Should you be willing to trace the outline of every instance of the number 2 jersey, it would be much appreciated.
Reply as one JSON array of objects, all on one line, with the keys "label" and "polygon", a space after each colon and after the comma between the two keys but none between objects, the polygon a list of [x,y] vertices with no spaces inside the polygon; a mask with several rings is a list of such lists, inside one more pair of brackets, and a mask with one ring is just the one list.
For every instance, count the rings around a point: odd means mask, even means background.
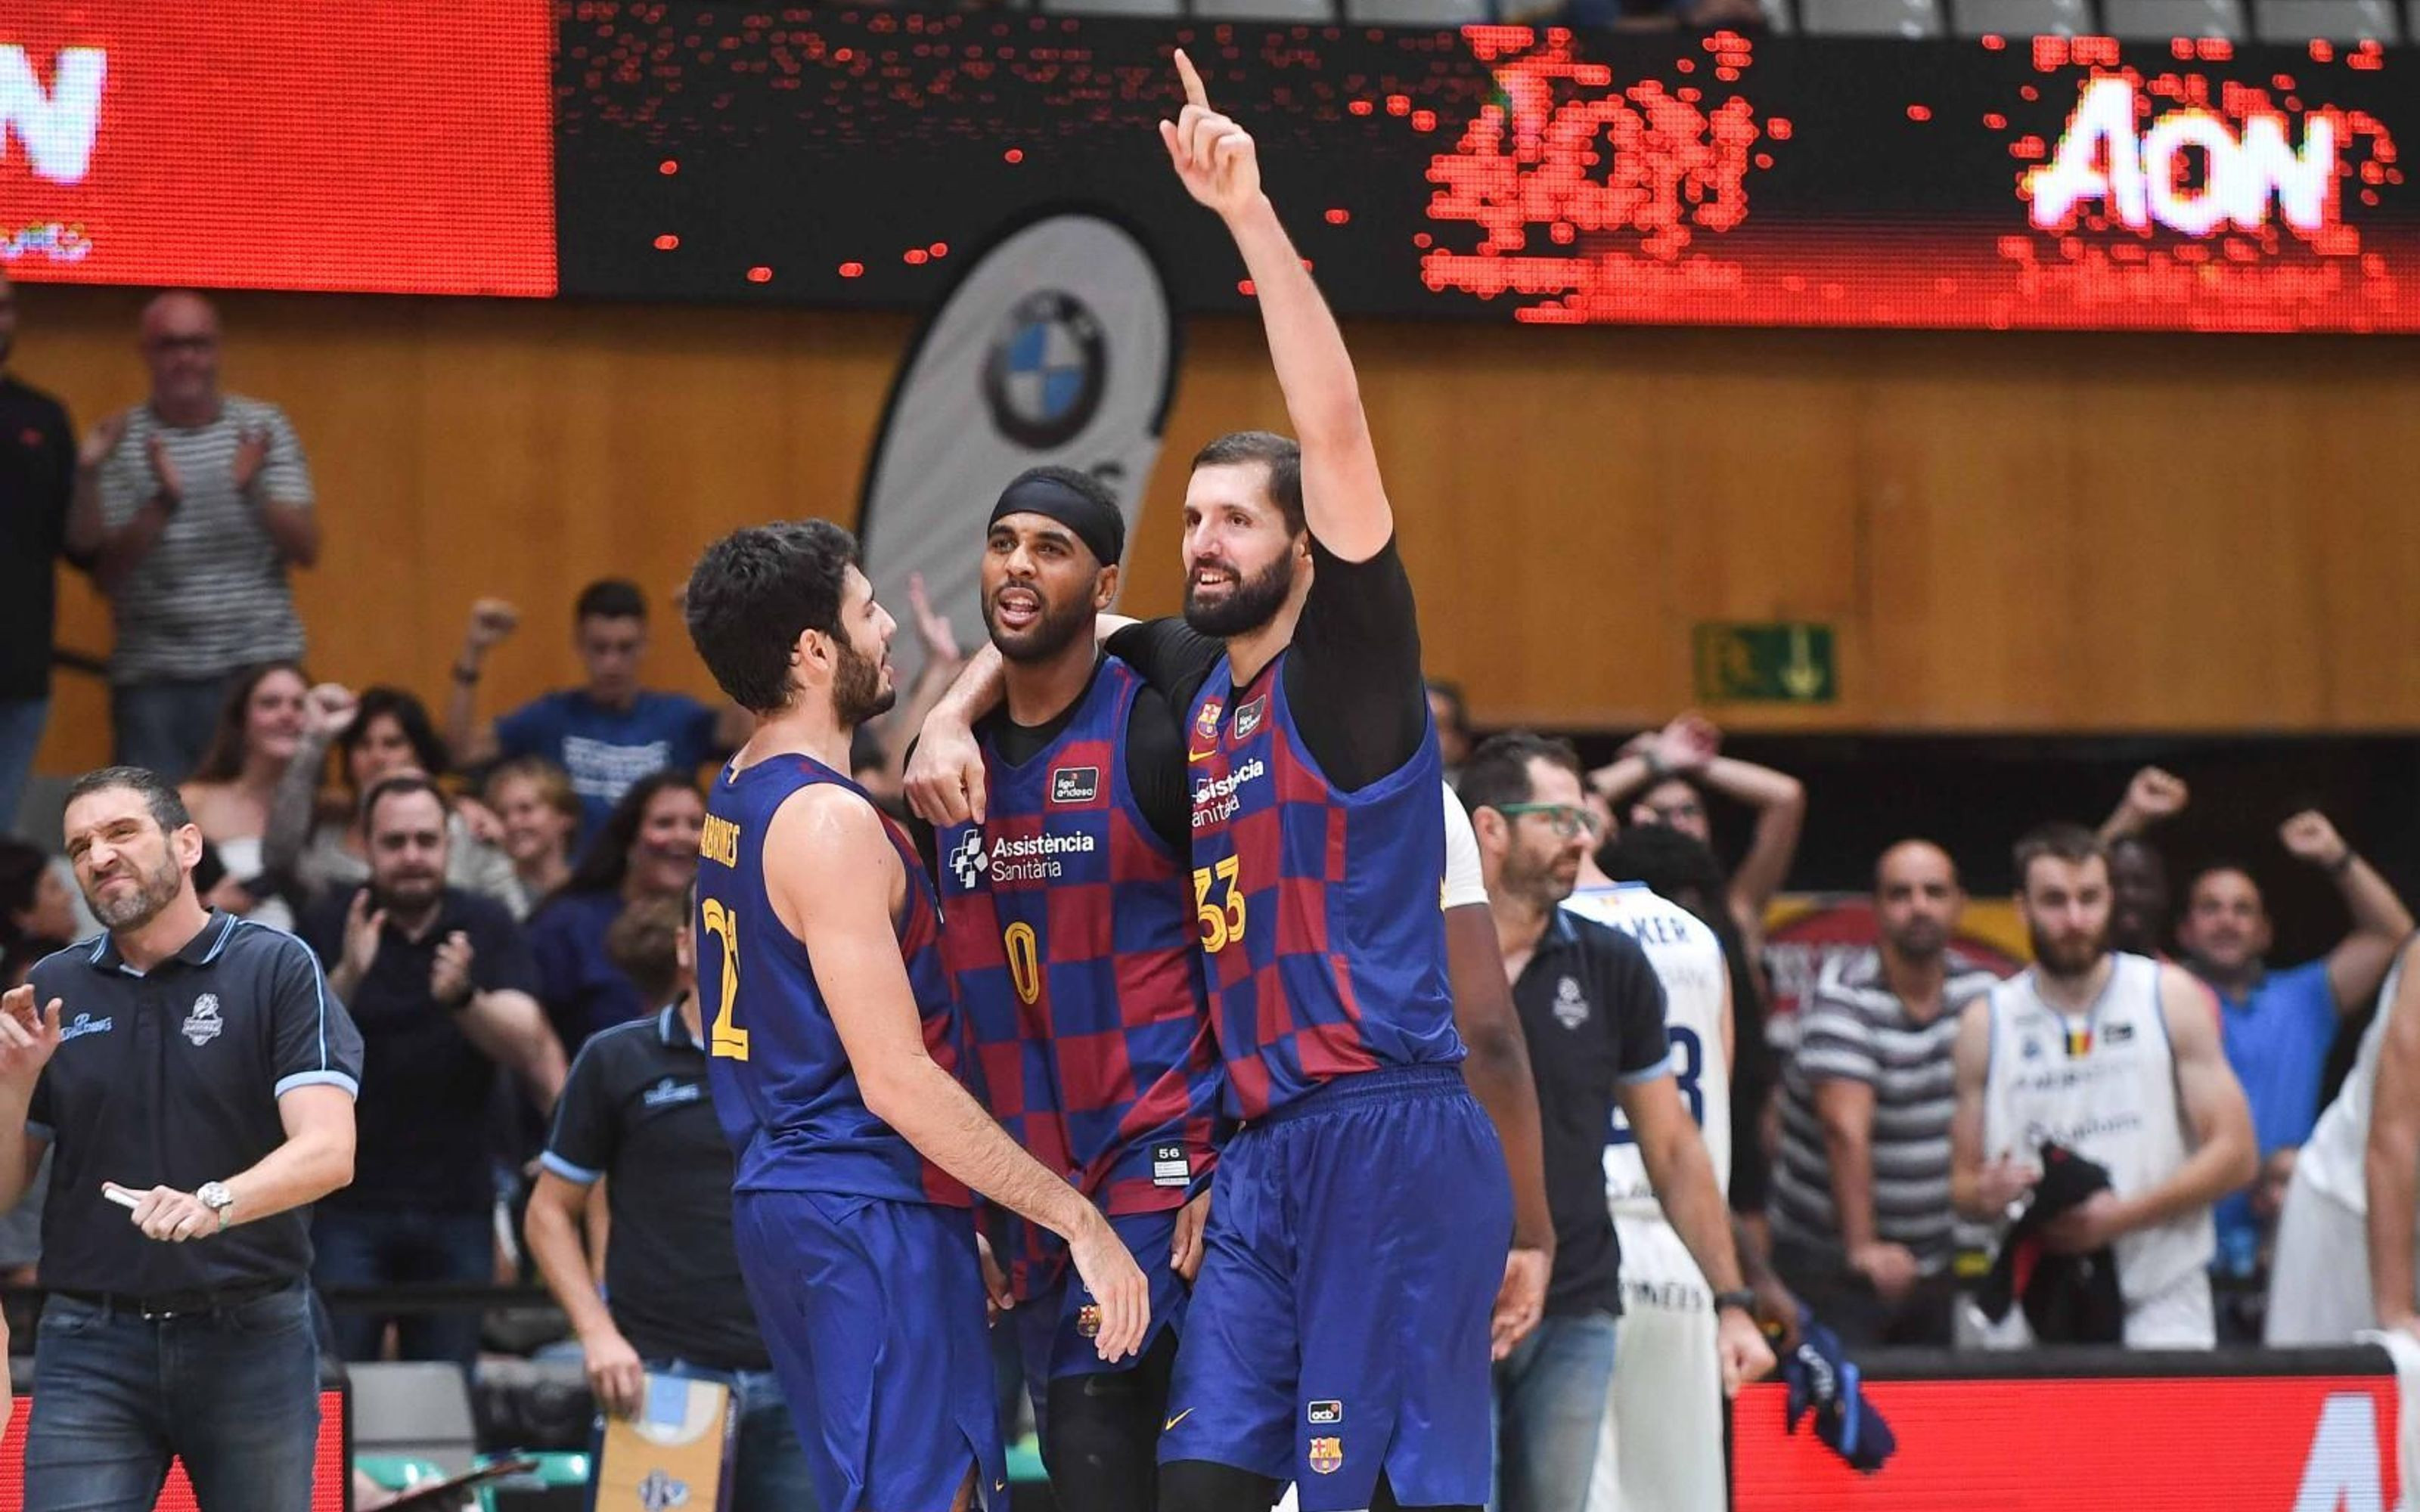
[{"label": "number 2 jersey", "polygon": [[[871,805],[861,787],[809,756],[783,752],[737,772],[726,766],[711,787],[701,841],[695,936],[701,1014],[707,1027],[709,1081],[717,1115],[737,1156],[734,1191],[813,1191],[964,1207],[971,1200],[966,1187],[935,1166],[866,1107],[805,947],[776,916],[764,881],[763,848],[773,815],[793,795],[817,784],[833,784]],[[972,1066],[939,949],[940,919],[932,887],[907,835],[885,815],[880,820],[907,874],[905,903],[892,923],[930,1056],[943,1069],[966,1080]]]},{"label": "number 2 jersey", "polygon": [[[970,1029],[988,1108],[1022,1147],[1114,1216],[1181,1207],[1211,1169],[1219,1099],[1220,1071],[1202,994],[1192,886],[1183,853],[1156,827],[1139,797],[1129,760],[1134,736],[1172,766],[1178,756],[1166,705],[1124,661],[1104,657],[1080,699],[1029,749],[1034,732],[1006,728],[1004,712],[977,729],[986,768],[986,815],[981,823],[944,826],[934,838],[944,925],[942,950]],[[1002,1257],[1020,1298],[1048,1283],[1065,1251],[1054,1236],[1007,1215]],[[1177,792],[1171,773],[1159,775],[1171,800]],[[1136,719],[1158,720],[1158,730],[1137,732]]]}]

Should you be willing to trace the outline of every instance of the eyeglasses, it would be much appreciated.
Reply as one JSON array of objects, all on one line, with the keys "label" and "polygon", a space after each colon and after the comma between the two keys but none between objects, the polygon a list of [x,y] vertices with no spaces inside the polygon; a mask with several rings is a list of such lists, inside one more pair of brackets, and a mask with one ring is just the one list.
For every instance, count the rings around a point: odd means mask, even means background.
[{"label": "eyeglasses", "polygon": [[1497,804],[1497,810],[1510,819],[1529,813],[1546,817],[1558,837],[1568,840],[1585,834],[1592,838],[1600,832],[1603,822],[1596,813],[1584,808],[1566,804],[1532,803]]}]

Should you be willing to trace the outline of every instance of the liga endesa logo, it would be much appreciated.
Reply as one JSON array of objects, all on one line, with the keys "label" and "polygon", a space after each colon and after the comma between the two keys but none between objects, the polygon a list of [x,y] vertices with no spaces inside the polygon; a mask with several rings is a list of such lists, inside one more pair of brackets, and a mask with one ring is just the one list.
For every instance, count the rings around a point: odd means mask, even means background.
[{"label": "liga endesa logo", "polygon": [[101,102],[107,73],[107,56],[102,48],[61,47],[53,58],[53,83],[46,91],[25,47],[0,43],[0,162],[8,162],[13,142],[34,177],[67,186],[81,182],[87,172],[98,135]]}]

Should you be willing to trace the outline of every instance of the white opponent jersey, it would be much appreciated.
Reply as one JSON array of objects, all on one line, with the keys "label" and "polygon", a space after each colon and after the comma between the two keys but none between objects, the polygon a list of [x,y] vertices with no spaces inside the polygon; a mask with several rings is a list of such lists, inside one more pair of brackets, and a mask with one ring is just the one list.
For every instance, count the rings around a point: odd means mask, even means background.
[{"label": "white opponent jersey", "polygon": [[2296,1160],[2296,1177],[2354,1213],[2366,1212],[2366,1157],[2382,1044],[2402,971],[2400,956],[2384,981],[2374,1016],[2361,1041],[2355,1062],[2335,1098],[2322,1113]]},{"label": "white opponent jersey", "polygon": [[[1642,947],[1665,991],[1667,1026],[1676,1084],[1705,1141],[1718,1185],[1727,1191],[1730,1160],[1730,1085],[1723,1050],[1723,1018],[1729,977],[1722,948],[1714,931],[1689,912],[1637,883],[1578,890],[1563,903],[1576,914],[1628,933]],[[1615,1214],[1661,1220],[1662,1214],[1624,1114],[1616,1107],[1604,1159],[1609,1203]]]},{"label": "white opponent jersey", "polygon": [[[1999,983],[1989,995],[1991,1031],[1984,1099],[1985,1159],[2007,1157],[2038,1165],[2041,1142],[2055,1141],[2107,1168],[2113,1189],[2121,1196],[2144,1191],[2171,1176],[2191,1153],[2171,1046],[2159,998],[2160,964],[2148,957],[2117,952],[2108,982],[2089,1011],[2071,1016],[2043,1002],[2032,969]],[[2214,1253],[2214,1228],[2208,1209],[2119,1237],[2114,1245],[2121,1290],[2129,1304],[2149,1298],[2206,1267]]]}]

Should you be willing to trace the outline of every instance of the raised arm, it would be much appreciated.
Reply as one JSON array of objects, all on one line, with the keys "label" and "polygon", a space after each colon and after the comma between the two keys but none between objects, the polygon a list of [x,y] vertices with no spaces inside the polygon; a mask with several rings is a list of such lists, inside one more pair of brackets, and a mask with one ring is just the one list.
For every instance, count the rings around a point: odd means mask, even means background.
[{"label": "raised arm", "polygon": [[2413,1236],[2420,1214],[2420,941],[2404,950],[2397,993],[2377,1011],[2389,1016],[2381,1046],[2365,1160],[2366,1244],[2374,1305],[2381,1327],[2420,1332],[2420,1303],[2415,1303]]},{"label": "raised arm", "polygon": [[1236,122],[1211,107],[1202,79],[1181,49],[1174,60],[1187,100],[1176,122],[1161,121],[1160,132],[1179,177],[1193,198],[1220,215],[1242,255],[1262,313],[1272,361],[1301,452],[1304,505],[1310,532],[1337,557],[1349,562],[1363,562],[1377,553],[1393,535],[1393,523],[1351,359],[1332,315],[1262,188],[1255,143]]},{"label": "raised arm", "polygon": [[2415,927],[2413,918],[2391,885],[2343,840],[2332,823],[2318,810],[2307,810],[2287,819],[2280,832],[2283,844],[2298,858],[2321,870],[2334,881],[2352,919],[2351,930],[2327,956],[2328,980],[2339,1011],[2349,1011],[2370,1001],[2380,987],[2388,967]]},{"label": "raised arm", "polygon": [[784,802],[769,825],[764,849],[767,889],[779,918],[804,946],[866,1107],[937,1165],[981,1195],[1067,1239],[1077,1269],[1103,1308],[1096,1350],[1112,1361],[1137,1351],[1148,1328],[1148,1288],[1125,1243],[1080,1191],[1039,1164],[1009,1136],[955,1078],[932,1059],[923,1037],[921,1015],[893,933],[892,912],[906,887],[903,864],[875,811],[853,795],[824,784],[802,790]]},{"label": "raised arm", "polygon": [[517,629],[520,614],[513,605],[499,598],[482,598],[473,603],[459,653],[452,669],[444,716],[443,737],[458,767],[473,768],[494,759],[499,751],[492,723],[481,721],[476,713],[476,690],[488,654]]},{"label": "raised arm", "polygon": [[2155,765],[2147,765],[2134,773],[2122,798],[2100,827],[2099,837],[2104,844],[2142,834],[2153,825],[2171,819],[2183,810],[2189,800],[2189,789],[2183,780]]}]

